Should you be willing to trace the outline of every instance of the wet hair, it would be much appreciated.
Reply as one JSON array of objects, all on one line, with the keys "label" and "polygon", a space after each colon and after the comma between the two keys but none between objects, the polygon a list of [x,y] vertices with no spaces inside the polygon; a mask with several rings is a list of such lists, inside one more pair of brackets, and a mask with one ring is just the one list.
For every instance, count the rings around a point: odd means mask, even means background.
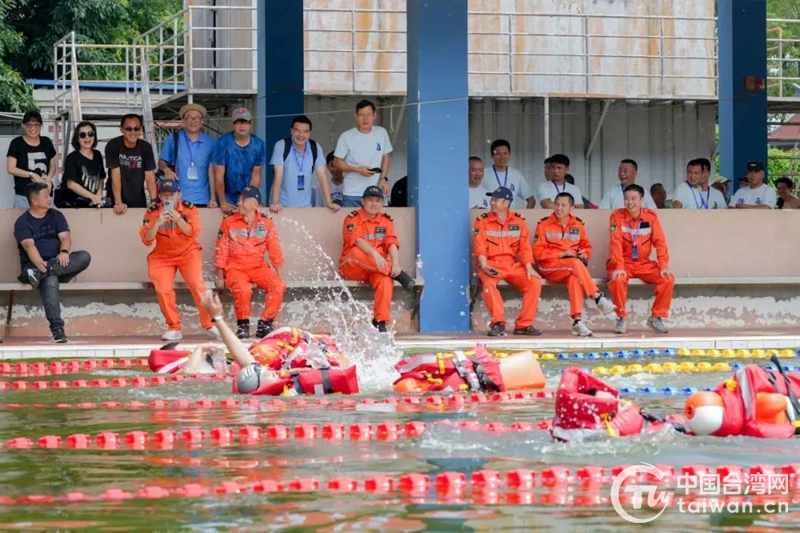
[{"label": "wet hair", "polygon": [[638,165],[636,161],[632,159],[627,158],[620,161],[620,164],[628,164],[633,165],[634,169],[638,171]]},{"label": "wet hair", "polygon": [[562,198],[567,198],[571,207],[575,205],[575,201],[573,195],[569,193],[565,192],[559,192],[555,197],[555,199]]},{"label": "wet hair", "polygon": [[376,110],[376,109],[375,105],[370,101],[366,99],[362,99],[357,103],[356,108],[356,113],[357,113],[362,109],[366,108],[367,107],[371,107],[373,112],[373,114]]},{"label": "wet hair", "polygon": [[470,156],[469,159],[470,162],[478,162],[483,163],[483,161],[480,157],[476,156]]},{"label": "wet hair", "polygon": [[511,146],[508,140],[502,139],[497,139],[491,143],[490,148],[490,154],[494,154],[497,149],[504,146],[508,148],[510,154],[511,150]]},{"label": "wet hair", "polygon": [[644,188],[637,184],[628,184],[624,189],[623,194],[632,191],[638,192],[641,198],[644,198],[644,194],[645,194]]},{"label": "wet hair", "polygon": [[326,157],[326,165],[330,165],[335,159],[334,151],[332,151],[328,153]]},{"label": "wet hair", "polygon": [[32,198],[37,195],[42,191],[47,189],[49,185],[42,183],[32,183],[26,186],[25,195],[29,203],[32,204]]},{"label": "wet hair", "polygon": [[76,151],[80,150],[79,135],[81,129],[87,126],[90,126],[92,131],[94,134],[92,148],[96,147],[98,143],[98,138],[96,126],[92,122],[88,121],[82,121],[76,126],[72,137],[71,144]]},{"label": "wet hair", "polygon": [[554,154],[548,158],[551,164],[561,164],[567,167],[571,166],[570,165],[570,161],[569,157],[563,154]]},{"label": "wet hair", "polygon": [[784,184],[788,187],[790,191],[794,191],[794,183],[790,178],[786,177],[782,177],[774,181],[774,184],[776,188],[780,183]]},{"label": "wet hair", "polygon": [[311,120],[306,116],[304,115],[299,115],[292,120],[291,126],[292,130],[294,128],[295,124],[301,123],[302,124],[306,124],[309,126],[309,130],[312,130],[313,128]]},{"label": "wet hair", "polygon": [[120,120],[120,127],[122,128],[128,120],[134,119],[138,121],[140,125],[143,129],[143,120],[141,116],[137,114],[131,113],[122,116]]},{"label": "wet hair", "polygon": [[34,120],[40,122],[38,123],[43,123],[42,115],[39,110],[33,109],[35,110],[30,110],[25,113],[22,120],[22,124],[26,124]]},{"label": "wet hair", "polygon": [[653,183],[655,184],[651,185],[650,190],[651,196],[654,192],[658,187],[665,188],[663,184],[659,183]]}]

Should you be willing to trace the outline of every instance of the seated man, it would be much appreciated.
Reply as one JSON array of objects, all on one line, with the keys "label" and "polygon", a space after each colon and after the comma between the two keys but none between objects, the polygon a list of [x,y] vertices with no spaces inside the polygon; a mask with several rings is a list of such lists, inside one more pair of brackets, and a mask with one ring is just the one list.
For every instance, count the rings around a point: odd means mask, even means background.
[{"label": "seated man", "polygon": [[[644,190],[639,185],[631,184],[625,188],[624,196],[625,208],[616,210],[612,213],[610,221],[610,257],[607,263],[609,289],[615,305],[618,318],[615,327],[615,332],[621,334],[626,333],[626,306],[628,281],[631,277],[638,278],[647,283],[655,285],[655,299],[647,326],[657,333],[669,333],[662,320],[668,318],[674,287],[674,278],[668,270],[669,255],[664,234],[656,211],[642,207],[644,199]],[[656,248],[657,262],[650,259],[652,247]]]},{"label": "seated man", "polygon": [[547,281],[567,283],[570,303],[570,315],[573,320],[572,333],[579,336],[591,336],[592,332],[582,320],[584,295],[589,296],[603,313],[611,313],[614,309],[613,303],[605,297],[593,281],[587,267],[591,254],[591,245],[586,234],[583,221],[570,213],[574,203],[574,198],[570,193],[562,192],[555,197],[553,214],[540,220],[534,237],[533,254],[539,265],[539,271]]},{"label": "seated man", "polygon": [[747,162],[747,173],[748,187],[738,189],[732,197],[729,205],[733,208],[744,209],[773,209],[776,207],[777,197],[775,190],[770,186],[764,182],[765,174],[765,168],[763,163],[759,160],[752,160]]},{"label": "seated man", "polygon": [[[261,201],[260,191],[255,186],[246,186],[242,190],[238,205],[238,212],[224,219],[220,228],[216,244],[215,265],[217,269],[216,278],[216,288],[222,291],[227,284],[234,298],[237,327],[237,338],[244,339],[250,337],[250,310],[253,284],[265,290],[266,294],[264,309],[258,323],[256,334],[257,338],[264,338],[273,328],[273,324],[281,305],[286,287],[279,274],[284,261],[276,229],[270,217],[257,211]],[[264,258],[268,253],[271,264],[266,264]]]},{"label": "seated man", "polygon": [[392,217],[382,213],[383,201],[383,190],[377,186],[369,186],[362,193],[362,209],[352,211],[343,221],[343,249],[340,261],[340,272],[343,278],[356,281],[367,282],[375,289],[373,324],[380,332],[386,332],[390,316],[390,308],[393,292],[393,279],[398,281],[406,290],[414,290],[415,280],[401,270],[399,263],[399,241],[395,233]]},{"label": "seated man", "polygon": [[482,214],[476,219],[474,231],[474,254],[478,263],[477,274],[483,287],[483,298],[491,317],[489,336],[505,336],[504,306],[497,284],[504,279],[519,289],[523,295],[522,309],[514,327],[514,335],[541,335],[542,332],[532,325],[536,315],[541,288],[541,278],[534,268],[529,233],[525,220],[519,213],[508,211],[514,199],[513,191],[504,187],[498,187],[494,192],[486,193],[491,199],[490,206],[491,212]]},{"label": "seated man", "polygon": [[26,195],[30,208],[16,220],[14,230],[20,256],[22,273],[19,278],[23,282],[29,282],[34,288],[38,287],[52,335],[51,340],[55,343],[64,343],[68,340],[64,331],[64,322],[61,315],[59,284],[69,282],[88,267],[91,261],[90,253],[83,251],[71,252],[72,244],[70,230],[66,219],[62,213],[51,208],[51,198],[49,192],[49,185],[45,183],[32,183],[26,187]]}]

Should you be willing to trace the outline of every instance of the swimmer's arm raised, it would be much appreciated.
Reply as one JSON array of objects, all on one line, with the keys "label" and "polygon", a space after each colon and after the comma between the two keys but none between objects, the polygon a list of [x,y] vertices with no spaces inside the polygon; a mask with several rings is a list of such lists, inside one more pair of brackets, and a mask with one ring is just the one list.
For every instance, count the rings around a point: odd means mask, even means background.
[{"label": "swimmer's arm raised", "polygon": [[[220,333],[221,337],[229,352],[238,364],[243,368],[255,362],[255,360],[241,341],[236,336],[224,320],[220,319],[214,322]],[[201,304],[211,317],[221,317],[223,310],[221,302],[216,294],[211,291],[206,291],[201,297]]]}]

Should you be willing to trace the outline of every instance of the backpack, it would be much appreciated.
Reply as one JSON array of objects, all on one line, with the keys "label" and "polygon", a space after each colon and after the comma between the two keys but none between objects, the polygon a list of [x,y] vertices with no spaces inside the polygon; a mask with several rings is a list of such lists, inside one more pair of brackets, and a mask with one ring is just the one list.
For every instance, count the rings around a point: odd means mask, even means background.
[{"label": "backpack", "polygon": [[[317,143],[313,140],[309,139],[308,144],[309,144],[312,156],[312,166],[311,171],[313,174],[315,167],[315,163],[317,159],[318,153],[318,147]],[[284,149],[283,158],[284,164],[288,157],[293,144],[292,137],[284,138]]]}]

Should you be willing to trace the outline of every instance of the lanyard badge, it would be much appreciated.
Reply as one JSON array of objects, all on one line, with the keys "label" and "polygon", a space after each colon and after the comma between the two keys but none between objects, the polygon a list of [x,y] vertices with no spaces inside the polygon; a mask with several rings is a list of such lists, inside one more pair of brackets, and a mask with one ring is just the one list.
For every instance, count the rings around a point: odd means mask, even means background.
[{"label": "lanyard badge", "polygon": [[298,170],[297,181],[297,190],[301,191],[305,191],[305,178],[303,170],[303,165],[307,150],[304,150],[303,154],[300,156],[293,143],[292,150]]},{"label": "lanyard badge", "polygon": [[188,151],[190,160],[190,164],[187,170],[187,179],[191,181],[197,181],[199,178],[199,172],[195,162],[195,156],[192,148],[192,144],[189,140],[188,135],[184,132],[183,138],[187,146]]},{"label": "lanyard badge", "polygon": [[500,180],[495,167],[496,166],[492,165],[493,171],[495,175],[498,185],[498,186],[507,187],[508,175],[508,167],[506,167],[504,181],[501,185]]},{"label": "lanyard badge", "polygon": [[632,246],[631,253],[631,257],[633,261],[638,261],[639,259],[638,237],[642,222],[639,218],[638,225],[634,231],[632,224],[629,224]]}]

